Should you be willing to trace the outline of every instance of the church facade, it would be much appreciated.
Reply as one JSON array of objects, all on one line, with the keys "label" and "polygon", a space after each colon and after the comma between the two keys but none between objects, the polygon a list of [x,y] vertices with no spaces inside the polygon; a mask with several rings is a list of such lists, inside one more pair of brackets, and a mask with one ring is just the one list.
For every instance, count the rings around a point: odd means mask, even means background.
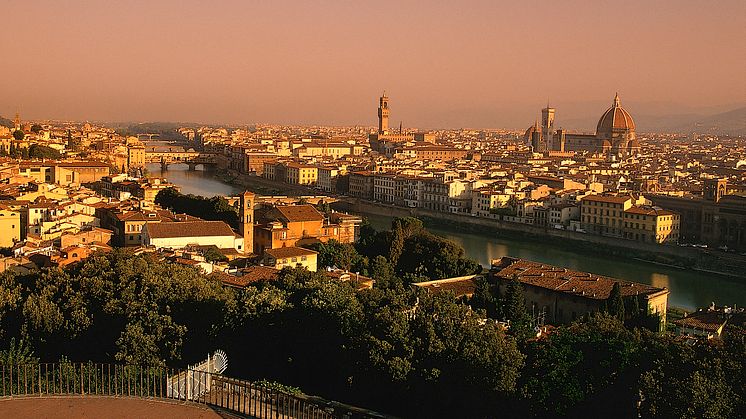
[{"label": "church facade", "polygon": [[575,152],[586,152],[618,156],[626,156],[637,155],[640,151],[640,147],[636,137],[634,119],[620,104],[618,93],[614,98],[612,106],[605,111],[598,122],[595,134],[579,134],[569,133],[563,129],[555,129],[554,120],[556,109],[549,107],[542,109],[541,125],[537,119],[535,124],[527,129],[524,136],[525,141],[530,144],[534,152],[564,151]]}]

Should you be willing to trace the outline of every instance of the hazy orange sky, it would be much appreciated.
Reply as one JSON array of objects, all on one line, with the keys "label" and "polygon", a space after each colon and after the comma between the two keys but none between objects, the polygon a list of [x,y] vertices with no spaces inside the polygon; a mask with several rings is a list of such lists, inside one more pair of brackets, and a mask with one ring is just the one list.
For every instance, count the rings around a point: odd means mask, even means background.
[{"label": "hazy orange sky", "polygon": [[3,2],[0,43],[4,63],[0,69],[0,115],[11,116],[19,109],[23,117],[115,121],[189,121],[211,123],[242,123],[265,122],[309,124],[374,125],[377,98],[385,88],[392,100],[392,125],[427,127],[521,127],[529,125],[548,98],[558,109],[558,119],[600,114],[619,90],[622,102],[633,113],[679,113],[742,106],[746,101],[746,0],[719,1],[405,1],[26,1]]}]

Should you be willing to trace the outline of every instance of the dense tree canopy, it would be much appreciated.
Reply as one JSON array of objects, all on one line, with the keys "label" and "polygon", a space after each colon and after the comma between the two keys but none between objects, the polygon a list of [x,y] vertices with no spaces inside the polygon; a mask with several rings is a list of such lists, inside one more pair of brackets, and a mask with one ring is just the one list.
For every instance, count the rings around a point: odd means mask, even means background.
[{"label": "dense tree canopy", "polygon": [[440,279],[477,273],[481,271],[481,266],[475,261],[465,256],[464,250],[454,242],[432,234],[425,229],[421,220],[411,217],[393,219],[391,230],[378,232],[368,224],[362,225],[360,240],[356,248],[362,254],[372,260],[379,256],[383,256],[392,266],[396,275],[408,282],[416,282],[425,280]]},{"label": "dense tree canopy", "polygon": [[184,213],[207,220],[216,221],[223,221],[235,229],[239,228],[239,218],[237,209],[229,204],[225,198],[220,196],[216,196],[209,198],[188,194],[182,194],[175,189],[171,188],[167,188],[159,192],[156,196],[155,203],[165,208],[169,208],[178,213]]},{"label": "dense tree canopy", "polygon": [[[338,243],[327,243],[323,250],[334,257],[323,263],[343,264],[350,260],[349,253],[366,261],[368,272],[377,282],[373,290],[356,291],[352,284],[329,279],[321,272],[285,268],[274,281],[254,283],[245,289],[224,288],[219,281],[190,267],[124,251],[98,254],[66,271],[54,269],[21,276],[7,272],[0,274],[0,363],[69,360],[73,361],[128,362],[180,366],[200,360],[209,352],[221,347],[231,356],[229,375],[250,379],[264,379],[310,393],[406,417],[633,417],[737,417],[744,409],[746,344],[743,332],[730,330],[722,341],[705,342],[692,346],[667,335],[628,327],[613,315],[601,313],[555,329],[541,340],[521,334],[512,325],[529,320],[517,285],[503,298],[497,298],[490,283],[480,282],[470,307],[446,292],[435,295],[406,285],[399,270],[418,254],[408,254],[408,243],[420,243],[424,231],[409,219],[399,226],[404,245],[396,266],[388,259],[399,251],[388,248],[377,254],[363,251],[381,245],[378,232],[363,238],[359,254]],[[493,318],[514,320],[506,332]],[[433,255],[419,255],[420,264]]]},{"label": "dense tree canopy", "polygon": [[53,148],[46,146],[36,144],[32,144],[29,148],[29,155],[31,158],[58,159],[62,157],[61,153],[57,150]]}]

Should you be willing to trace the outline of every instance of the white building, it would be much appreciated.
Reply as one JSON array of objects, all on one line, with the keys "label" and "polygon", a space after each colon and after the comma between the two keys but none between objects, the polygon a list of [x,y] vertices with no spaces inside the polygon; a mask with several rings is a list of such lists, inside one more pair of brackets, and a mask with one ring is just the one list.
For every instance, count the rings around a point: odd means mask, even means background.
[{"label": "white building", "polygon": [[160,248],[180,249],[192,244],[203,246],[214,245],[221,249],[234,249],[243,253],[244,238],[233,232],[229,225],[222,221],[186,221],[178,222],[146,223],[143,229],[143,243],[147,246],[153,246]]}]

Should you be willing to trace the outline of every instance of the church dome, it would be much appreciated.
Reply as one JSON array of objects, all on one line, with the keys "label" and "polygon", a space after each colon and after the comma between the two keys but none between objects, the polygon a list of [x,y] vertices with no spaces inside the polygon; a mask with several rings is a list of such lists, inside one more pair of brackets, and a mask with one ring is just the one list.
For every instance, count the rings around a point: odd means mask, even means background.
[{"label": "church dome", "polygon": [[620,106],[620,100],[618,94],[616,94],[612,105],[601,117],[597,126],[597,136],[607,137],[611,137],[612,132],[629,131],[634,132],[635,128],[635,124],[630,114],[625,109]]},{"label": "church dome", "polygon": [[524,140],[529,144],[531,143],[533,136],[534,133],[537,133],[541,134],[541,129],[537,120],[535,124],[531,126],[525,131],[524,136]]},{"label": "church dome", "polygon": [[536,126],[532,125],[525,131],[524,135],[524,139],[526,142],[530,142],[533,134],[535,131],[535,127]]}]

